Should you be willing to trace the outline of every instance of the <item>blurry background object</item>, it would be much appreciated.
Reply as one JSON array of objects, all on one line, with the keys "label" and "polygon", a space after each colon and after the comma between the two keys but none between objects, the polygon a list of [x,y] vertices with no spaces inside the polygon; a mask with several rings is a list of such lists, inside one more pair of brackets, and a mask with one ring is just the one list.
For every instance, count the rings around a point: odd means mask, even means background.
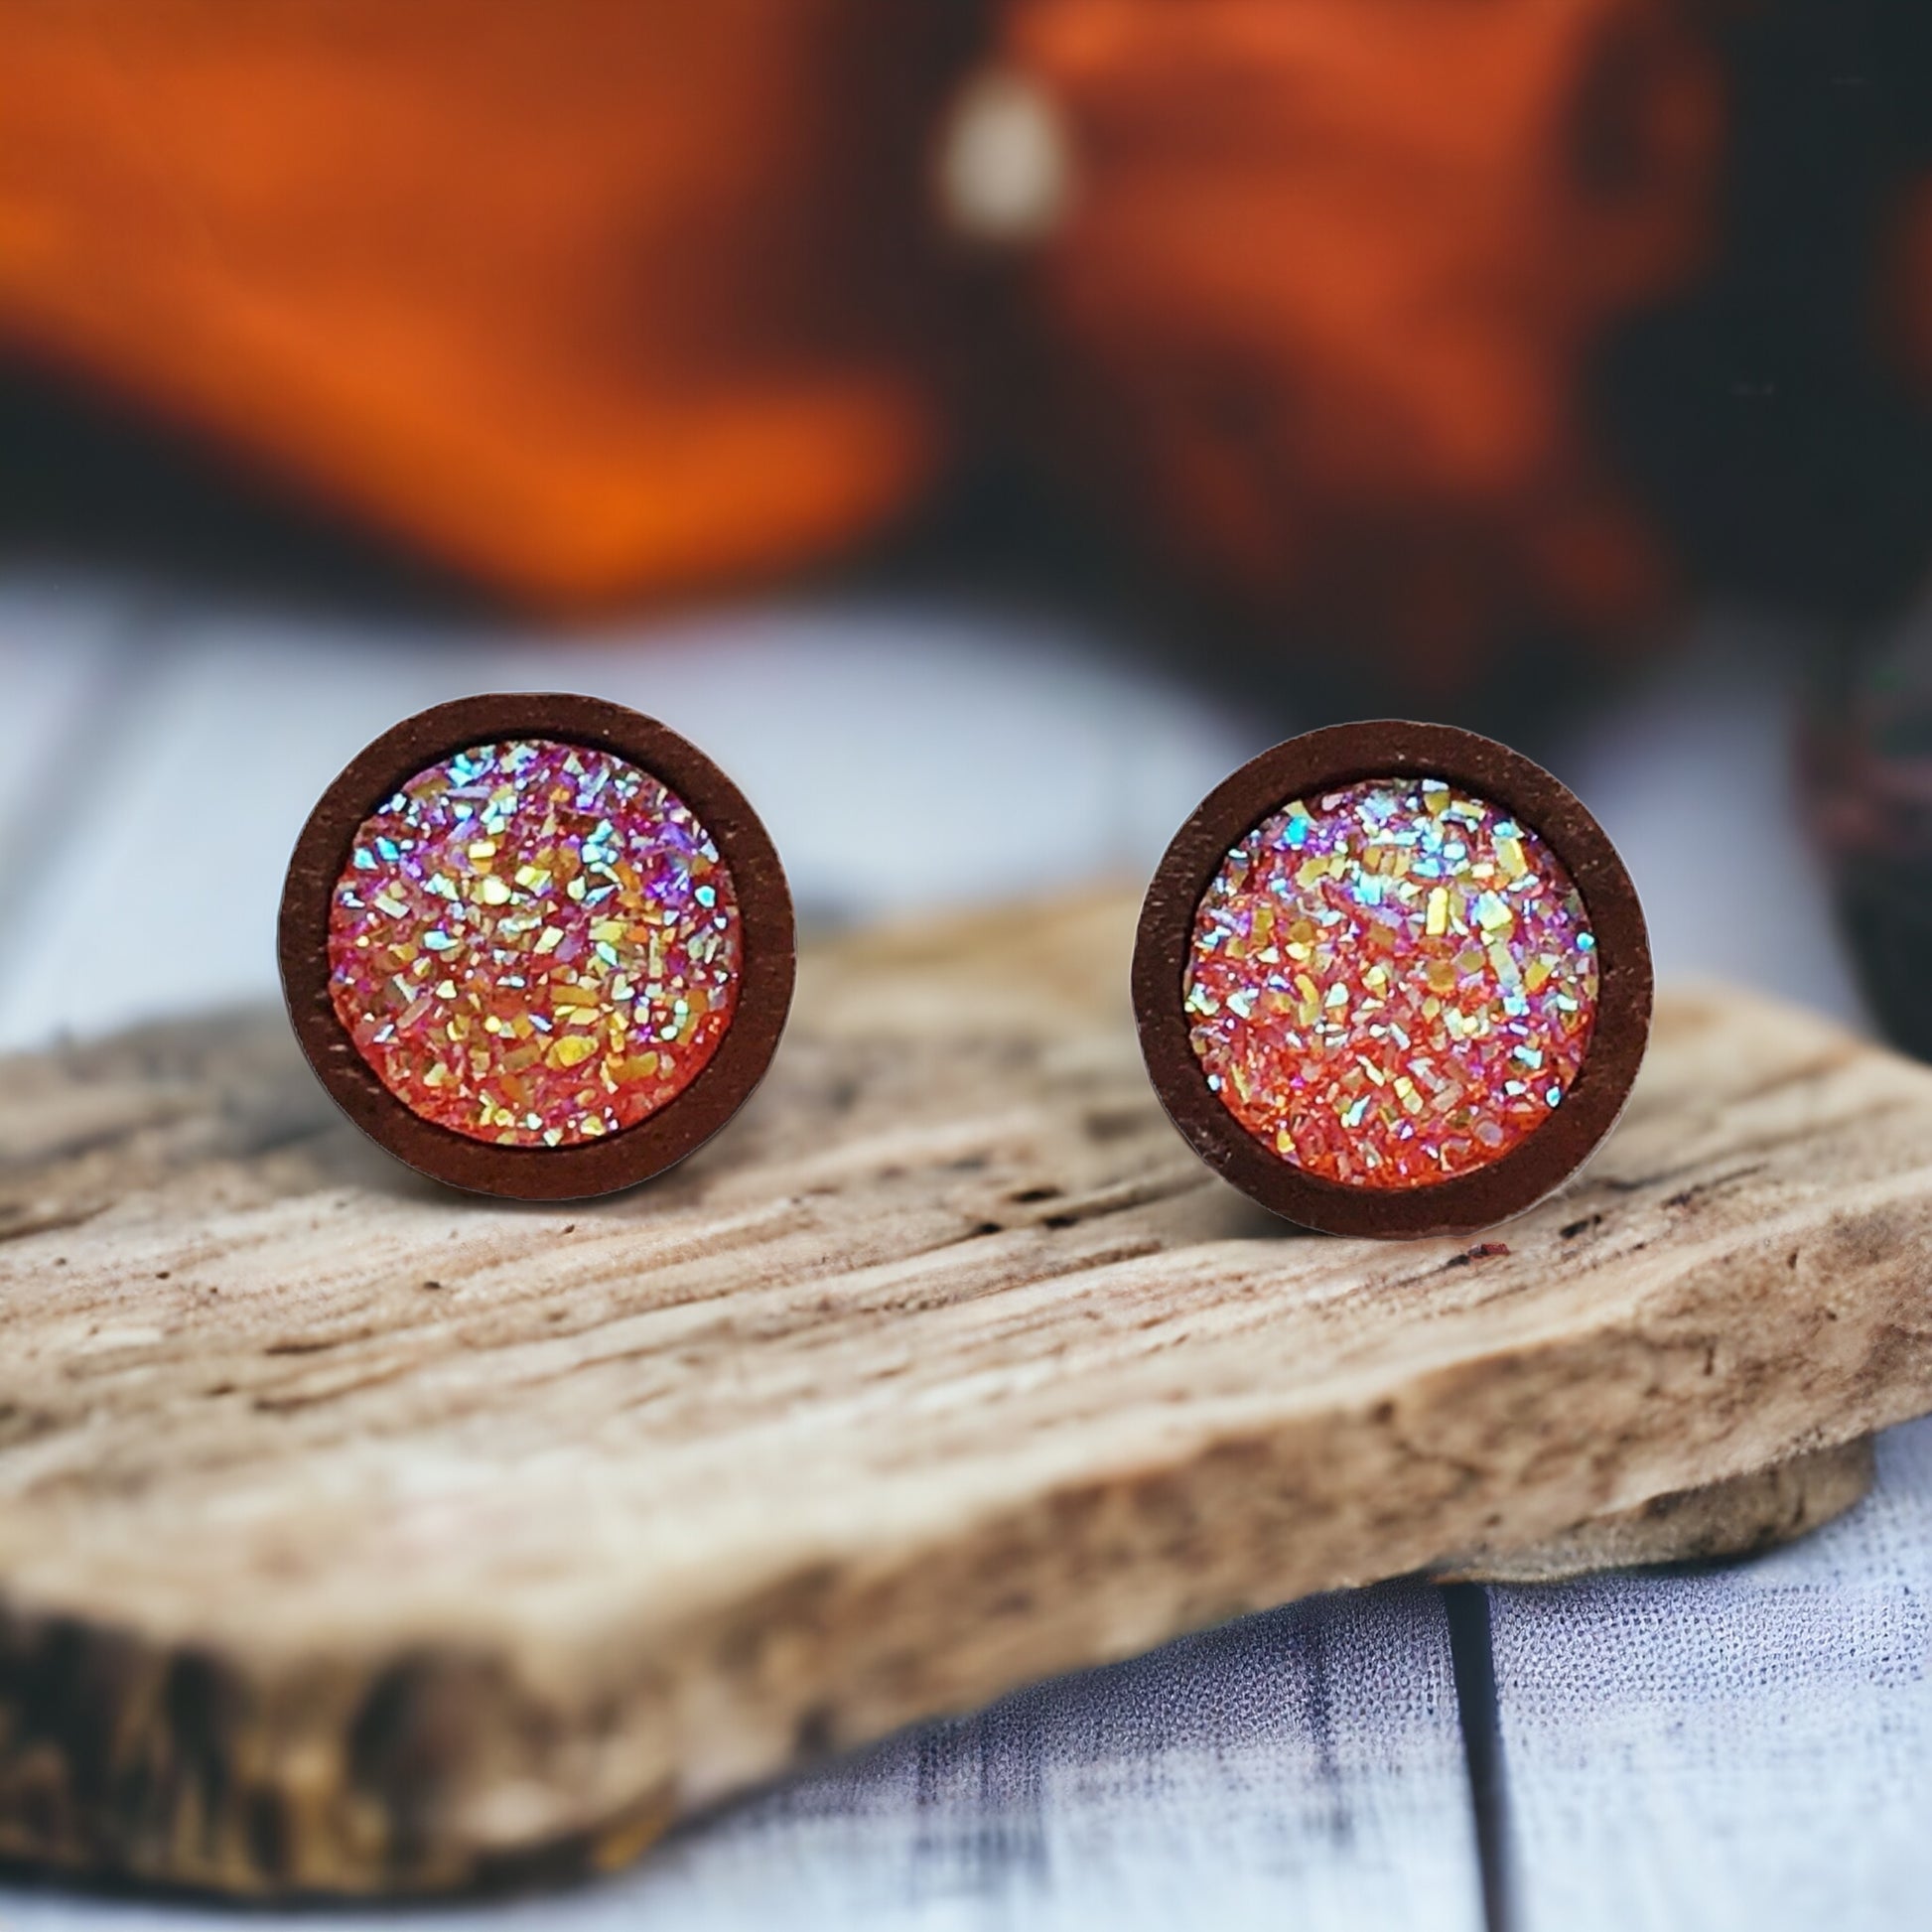
[{"label": "blurry background object", "polygon": [[1825,850],[1841,917],[1861,987],[1879,1026],[1896,1046],[1932,1060],[1932,607],[1927,607],[1868,652],[1851,653],[1828,677],[1805,736],[1805,765],[1813,819]]},{"label": "blurry background object", "polygon": [[1600,372],[1621,470],[1651,508],[1693,586],[1783,618],[1866,627],[1907,601],[1932,560],[1932,390],[1911,382],[1899,297],[1902,220],[1915,183],[1932,167],[1932,10],[1913,0],[1736,0],[1724,8],[1721,44],[1730,103],[1720,215],[1709,269],[1668,309],[1639,320],[1609,343]]},{"label": "blurry background object", "polygon": [[67,493],[158,523],[203,493],[257,541],[310,519],[353,533],[333,553],[554,610],[636,608],[854,563],[958,583],[1014,572],[1301,697],[1360,710],[1370,689],[1521,738],[1525,704],[1554,712],[1716,595],[1872,621],[1932,560],[1932,24],[1920,0],[966,0],[942,8],[832,0],[385,6],[353,0],[233,13],[194,0],[75,9],[0,0],[0,544],[43,529]]},{"label": "blurry background object", "polygon": [[0,65],[0,340],[207,438],[426,556],[514,596],[567,605],[768,573],[837,552],[901,514],[939,463],[946,433],[925,368],[939,326],[922,273],[923,150],[948,48],[951,10],[873,0],[563,0],[541,7],[346,0],[241,11],[200,0],[72,8],[7,0]]},{"label": "blurry background object", "polygon": [[1671,572],[1662,545],[1612,477],[1586,391],[1592,356],[1610,328],[1682,286],[1708,255],[1724,109],[1718,64],[1688,0],[1499,0],[1479,8],[1428,0],[1213,0],[1182,8],[1152,0],[1013,0],[1001,15],[1002,58],[1053,104],[1073,159],[1066,218],[1035,254],[1025,299],[1054,409],[1042,425],[1046,461],[1100,491],[1157,547],[1280,629],[1383,645],[1423,703],[1455,689],[1501,643],[1557,625],[1600,633],[1655,615]]}]

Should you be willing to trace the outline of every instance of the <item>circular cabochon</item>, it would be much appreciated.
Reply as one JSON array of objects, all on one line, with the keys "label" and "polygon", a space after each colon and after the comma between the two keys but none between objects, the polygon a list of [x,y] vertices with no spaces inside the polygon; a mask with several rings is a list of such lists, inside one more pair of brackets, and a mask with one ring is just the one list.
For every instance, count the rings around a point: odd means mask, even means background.
[{"label": "circular cabochon", "polygon": [[1301,1225],[1332,1233],[1389,1237],[1471,1232],[1522,1213],[1573,1174],[1616,1123],[1641,1063],[1651,1022],[1652,972],[1642,909],[1623,863],[1587,809],[1552,775],[1496,742],[1450,728],[1388,720],[1317,731],[1267,751],[1220,785],[1177,833],[1158,869],[1143,907],[1134,962],[1134,998],[1144,1055],[1158,1093],[1178,1130],[1206,1163],[1266,1207]]},{"label": "circular cabochon", "polygon": [[282,896],[278,947],[285,998],[301,1047],[337,1103],[375,1141],[417,1170],[460,1188],[523,1199],[575,1199],[624,1188],[662,1172],[706,1141],[752,1093],[772,1060],[795,979],[794,930],[788,887],[771,839],[739,790],[714,762],[668,727],[613,703],[563,694],[494,694],[443,704],[403,721],[364,750],[326,790],[297,841]]}]

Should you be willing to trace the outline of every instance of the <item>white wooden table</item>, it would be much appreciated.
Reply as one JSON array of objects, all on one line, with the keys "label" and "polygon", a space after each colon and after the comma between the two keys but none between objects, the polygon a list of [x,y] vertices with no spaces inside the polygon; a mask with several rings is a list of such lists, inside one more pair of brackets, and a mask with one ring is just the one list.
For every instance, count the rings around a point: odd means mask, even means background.
[{"label": "white wooden table", "polygon": [[[636,1870],[559,1899],[302,1916],[307,1927],[603,1928],[1694,1928],[1921,1924],[1932,1914],[1932,1842],[1918,1781],[1932,1765],[1932,1423],[1886,1440],[1874,1499],[1810,1542],[1744,1569],[1450,1593],[1412,1584],[1302,1603],[891,1741],[856,1760],[688,1827]],[[1292,725],[1131,671],[1098,641],[992,613],[875,603],[757,609],[621,636],[439,635],[199,605],[163,588],[17,576],[0,584],[0,1046],[22,1046],[230,1000],[273,997],[271,934],[282,860],[309,803],[349,754],[402,713],[467,690],[543,687],[596,691],[661,714],[724,760],[768,818],[808,916],[825,919],[1038,891],[1099,874],[1145,874],[1173,825],[1224,769]],[[1676,666],[1550,753],[1621,842],[1648,902],[1663,973],[1720,971],[1848,1015],[1856,1009],[1785,782],[1786,693],[1747,633],[1712,621]],[[84,1896],[18,1876],[0,1883],[0,1926],[18,1932],[194,1932],[234,1918],[208,1904]]]}]

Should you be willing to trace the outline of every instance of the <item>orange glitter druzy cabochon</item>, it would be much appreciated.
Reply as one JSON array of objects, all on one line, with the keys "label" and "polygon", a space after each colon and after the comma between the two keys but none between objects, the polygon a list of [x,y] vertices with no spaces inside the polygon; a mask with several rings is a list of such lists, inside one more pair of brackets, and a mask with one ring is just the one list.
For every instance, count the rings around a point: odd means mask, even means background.
[{"label": "orange glitter druzy cabochon", "polygon": [[1218,1101],[1266,1150],[1310,1174],[1356,1189],[1415,1189],[1477,1172],[1517,1148],[1561,1106],[1589,1051],[1600,987],[1595,942],[1579,889],[1547,843],[1507,809],[1438,777],[1406,776],[1358,781],[1286,803],[1229,849],[1195,909],[1181,989],[1190,1044]]},{"label": "orange glitter druzy cabochon", "polygon": [[621,1132],[654,1114],[689,1086],[720,1047],[736,1011],[744,952],[734,881],[708,829],[659,778],[606,750],[541,738],[508,738],[459,751],[417,771],[359,825],[329,903],[329,1000],[357,1052],[389,1093],[418,1117],[471,1139],[506,1147],[563,1148]]}]

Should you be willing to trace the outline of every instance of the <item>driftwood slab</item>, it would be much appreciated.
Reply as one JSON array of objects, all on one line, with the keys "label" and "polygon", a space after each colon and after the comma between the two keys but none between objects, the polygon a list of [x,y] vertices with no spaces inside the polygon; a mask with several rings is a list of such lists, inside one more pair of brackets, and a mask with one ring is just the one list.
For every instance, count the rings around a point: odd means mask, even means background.
[{"label": "driftwood slab", "polygon": [[1859,1493],[1864,1434],[1932,1407],[1932,1075],[1792,1011],[1717,992],[1667,999],[1636,1103],[1606,1152],[1557,1200],[1479,1242],[1373,1246],[1293,1234],[1214,1181],[1164,1123],[1141,1074],[1121,988],[1133,907],[1113,900],[827,946],[807,957],[796,1019],[768,1085],[726,1136],[660,1183],[597,1206],[526,1209],[449,1195],[386,1160],[336,1120],[274,1015],[241,1014],[0,1067],[0,1854],[234,1890],[410,1890],[476,1883],[539,1858],[610,1863],[632,1855],[672,1816],[804,1758],[1265,1603],[1422,1568],[1495,1571],[1735,1547],[1799,1528]]}]

